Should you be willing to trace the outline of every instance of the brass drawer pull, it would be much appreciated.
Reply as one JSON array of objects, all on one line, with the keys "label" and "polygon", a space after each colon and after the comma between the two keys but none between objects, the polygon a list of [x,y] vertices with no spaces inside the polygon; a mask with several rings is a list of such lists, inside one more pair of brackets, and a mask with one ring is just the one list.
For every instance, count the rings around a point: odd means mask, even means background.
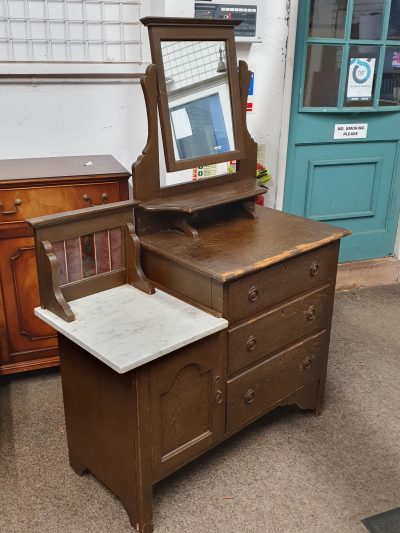
[{"label": "brass drawer pull", "polygon": [[90,208],[91,207],[93,206],[93,202],[91,198],[88,194],[84,193],[82,197],[85,202],[88,202]]},{"label": "brass drawer pull", "polygon": [[109,194],[107,192],[103,192],[101,195],[101,198],[103,205],[105,202],[106,204],[109,199]]},{"label": "brass drawer pull", "polygon": [[319,264],[315,261],[314,261],[311,266],[310,269],[310,275],[313,277],[317,276],[317,275],[319,271]]},{"label": "brass drawer pull", "polygon": [[256,348],[257,342],[256,336],[252,335],[248,338],[246,345],[247,345],[247,349],[248,351],[252,351]]},{"label": "brass drawer pull", "polygon": [[13,215],[17,213],[18,213],[18,209],[23,203],[21,199],[16,199],[14,202],[15,209],[13,210],[5,211],[1,208],[3,208],[3,204],[0,200],[0,213],[4,215]]},{"label": "brass drawer pull", "polygon": [[310,306],[306,312],[306,319],[309,321],[311,321],[315,319],[317,315],[316,314],[316,310],[314,305]]},{"label": "brass drawer pull", "polygon": [[249,290],[248,294],[248,298],[251,303],[255,302],[257,299],[259,294],[257,289],[256,286],[252,286]]},{"label": "brass drawer pull", "polygon": [[254,402],[255,398],[255,390],[253,389],[249,389],[246,393],[244,399],[245,403],[249,405],[250,404]]},{"label": "brass drawer pull", "polygon": [[307,356],[304,360],[301,365],[301,369],[304,371],[308,370],[310,368],[312,361],[311,357],[309,356]]}]

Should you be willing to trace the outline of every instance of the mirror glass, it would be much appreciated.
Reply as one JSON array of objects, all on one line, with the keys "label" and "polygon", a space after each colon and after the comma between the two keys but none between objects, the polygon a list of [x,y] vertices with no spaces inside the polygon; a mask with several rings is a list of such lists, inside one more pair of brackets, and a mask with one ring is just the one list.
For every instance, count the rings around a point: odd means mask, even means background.
[{"label": "mirror glass", "polygon": [[235,149],[232,118],[232,112],[225,41],[161,41],[161,47],[174,151],[176,161],[207,156],[229,152]]}]

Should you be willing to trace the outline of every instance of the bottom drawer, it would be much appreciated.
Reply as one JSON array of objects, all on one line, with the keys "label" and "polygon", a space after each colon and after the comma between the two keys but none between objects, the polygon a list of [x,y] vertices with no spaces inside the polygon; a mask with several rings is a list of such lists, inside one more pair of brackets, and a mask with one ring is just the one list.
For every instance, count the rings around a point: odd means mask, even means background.
[{"label": "bottom drawer", "polygon": [[283,399],[309,383],[318,380],[325,370],[326,361],[329,342],[329,336],[327,330],[323,331],[279,353],[272,358],[254,367],[228,382],[227,387],[227,432],[229,433],[238,429],[268,410]]}]

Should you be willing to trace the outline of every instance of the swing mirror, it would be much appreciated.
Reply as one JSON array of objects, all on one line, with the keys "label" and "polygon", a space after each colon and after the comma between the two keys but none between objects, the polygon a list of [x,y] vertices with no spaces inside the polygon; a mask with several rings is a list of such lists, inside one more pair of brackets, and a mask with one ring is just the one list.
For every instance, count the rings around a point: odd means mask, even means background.
[{"label": "swing mirror", "polygon": [[191,19],[165,19],[145,18],[141,21],[148,26],[153,63],[156,63],[158,80],[158,105],[167,172],[172,172],[244,158],[239,86],[235,45],[231,21],[215,26],[203,20]]}]

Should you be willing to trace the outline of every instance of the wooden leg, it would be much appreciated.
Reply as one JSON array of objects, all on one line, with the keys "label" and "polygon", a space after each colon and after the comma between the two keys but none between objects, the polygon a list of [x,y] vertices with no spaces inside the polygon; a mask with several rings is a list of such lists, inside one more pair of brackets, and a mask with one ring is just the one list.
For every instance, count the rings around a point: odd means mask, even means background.
[{"label": "wooden leg", "polygon": [[81,476],[86,472],[89,470],[85,467],[79,464],[79,462],[74,459],[73,460],[70,456],[70,460],[69,460],[71,468],[75,471],[75,473]]},{"label": "wooden leg", "polygon": [[325,375],[319,380],[318,385],[318,389],[316,407],[315,405],[314,414],[316,416],[320,416],[322,412],[324,396],[326,379],[326,375]]},{"label": "wooden leg", "polygon": [[303,388],[281,402],[280,406],[289,405],[295,405],[304,410],[311,410],[315,412],[318,406],[319,381],[316,381]]},{"label": "wooden leg", "polygon": [[118,374],[64,337],[60,335],[61,367],[68,446],[71,467],[80,475],[87,469],[119,498],[129,517],[131,524],[140,533],[149,533],[153,532],[152,515],[152,464],[151,449],[149,385],[146,369]]},{"label": "wooden leg", "polygon": [[150,495],[137,492],[132,499],[128,500],[122,501],[124,508],[128,515],[131,525],[140,533],[153,533],[152,506],[152,490],[150,490]]}]

